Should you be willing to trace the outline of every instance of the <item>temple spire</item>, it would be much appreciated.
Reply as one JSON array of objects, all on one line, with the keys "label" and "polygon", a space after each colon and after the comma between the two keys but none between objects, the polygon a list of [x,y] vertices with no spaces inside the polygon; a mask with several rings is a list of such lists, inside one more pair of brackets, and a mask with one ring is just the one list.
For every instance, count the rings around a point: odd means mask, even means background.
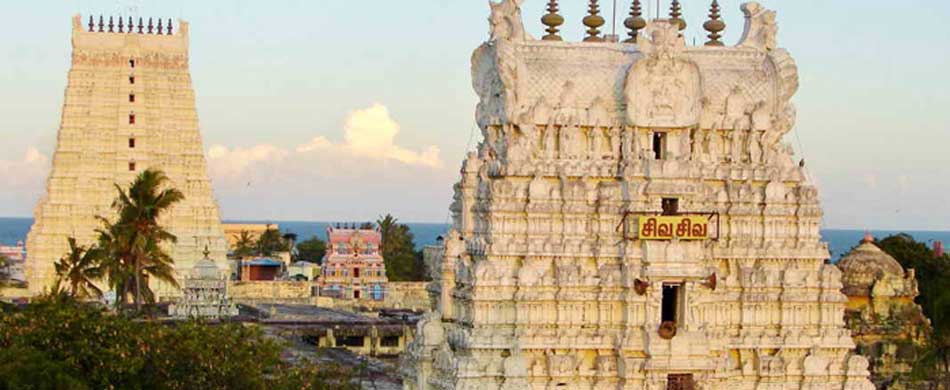
[{"label": "temple spire", "polygon": [[549,0],[547,7],[548,13],[543,16],[541,20],[543,24],[548,28],[544,30],[548,33],[541,39],[552,41],[561,41],[562,39],[559,34],[558,27],[564,23],[564,18],[558,14],[559,9],[557,0]]},{"label": "temple spire", "polygon": [[588,15],[583,18],[582,22],[587,28],[587,35],[584,39],[585,42],[602,42],[605,40],[600,36],[600,32],[599,28],[605,24],[604,18],[599,15],[599,7],[598,0],[590,0],[589,3]]},{"label": "temple spire", "polygon": [[682,8],[679,0],[673,0],[671,5],[670,12],[670,17],[671,21],[677,23],[681,32],[688,26],[684,19],[682,19]]},{"label": "temple spire", "polygon": [[725,29],[726,25],[721,19],[720,8],[717,0],[713,0],[710,9],[709,20],[703,24],[704,29],[710,33],[708,36],[709,40],[704,44],[707,46],[723,46],[723,43],[720,41],[721,37],[721,32]]},{"label": "temple spire", "polygon": [[646,27],[646,21],[642,16],[642,8],[640,0],[633,0],[631,8],[630,17],[625,20],[624,24],[630,31],[628,32],[629,38],[623,42],[627,43],[637,43],[637,38],[639,34],[639,31]]}]

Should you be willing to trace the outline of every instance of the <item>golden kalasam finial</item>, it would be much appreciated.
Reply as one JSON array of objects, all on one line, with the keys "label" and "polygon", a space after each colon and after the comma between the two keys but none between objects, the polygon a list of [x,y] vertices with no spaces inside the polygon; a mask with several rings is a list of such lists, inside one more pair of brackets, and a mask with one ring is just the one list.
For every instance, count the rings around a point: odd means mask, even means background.
[{"label": "golden kalasam finial", "polygon": [[630,17],[624,21],[624,25],[630,30],[627,34],[631,37],[624,42],[626,43],[637,43],[637,38],[640,30],[646,27],[646,21],[642,16],[641,0],[634,0],[631,7]]},{"label": "golden kalasam finial", "polygon": [[157,34],[159,35],[163,35],[163,26],[162,22],[163,22],[161,18],[158,18],[157,30]]},{"label": "golden kalasam finial", "polygon": [[152,18],[151,17],[148,19],[147,32],[149,34],[153,34],[153,31],[154,27]]},{"label": "golden kalasam finial", "polygon": [[88,31],[90,32],[94,32],[94,19],[92,15],[90,15],[89,18],[88,27]]},{"label": "golden kalasam finial", "polygon": [[559,32],[558,27],[564,23],[564,18],[557,13],[559,9],[557,0],[549,0],[547,7],[548,13],[543,16],[541,20],[543,24],[548,27],[544,30],[548,33],[541,39],[551,41],[561,41],[562,39],[558,33]]},{"label": "golden kalasam finial", "polygon": [[127,33],[133,33],[134,22],[132,17],[130,16],[129,15],[128,22],[128,26]]},{"label": "golden kalasam finial", "polygon": [[104,19],[102,15],[100,15],[98,26],[98,32],[104,32]]},{"label": "golden kalasam finial", "polygon": [[677,23],[681,32],[688,26],[684,19],[681,18],[682,14],[682,8],[679,0],[673,0],[671,5],[670,12],[671,21]]},{"label": "golden kalasam finial", "polygon": [[167,24],[167,34],[165,35],[173,35],[173,27],[172,20],[173,19],[169,18]]},{"label": "golden kalasam finial", "polygon": [[588,15],[583,18],[582,22],[587,28],[587,35],[584,39],[585,42],[602,42],[605,40],[600,35],[599,28],[605,24],[604,18],[599,15],[599,5],[597,0],[590,0],[589,3]]},{"label": "golden kalasam finial", "polygon": [[710,19],[703,24],[704,30],[711,32],[708,36],[709,40],[704,44],[707,46],[723,46],[723,43],[720,41],[721,37],[721,32],[725,29],[726,25],[721,19],[720,11],[720,7],[717,0],[713,0],[711,5],[709,17]]},{"label": "golden kalasam finial", "polygon": [[137,32],[140,34],[144,33],[143,32],[143,21],[142,17],[139,17],[138,30]]},{"label": "golden kalasam finial", "polygon": [[114,26],[113,18],[111,15],[109,20],[108,27],[108,32],[112,33],[114,30],[115,24]]},{"label": "golden kalasam finial", "polygon": [[124,18],[120,16],[119,18],[118,16],[118,31],[119,33],[123,33],[124,31]]}]

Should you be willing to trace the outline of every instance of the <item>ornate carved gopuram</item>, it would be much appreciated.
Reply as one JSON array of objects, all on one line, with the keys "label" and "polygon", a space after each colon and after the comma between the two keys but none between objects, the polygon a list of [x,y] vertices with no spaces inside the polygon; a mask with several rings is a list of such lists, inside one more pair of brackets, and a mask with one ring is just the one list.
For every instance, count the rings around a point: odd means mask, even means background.
[{"label": "ornate carved gopuram", "polygon": [[[537,41],[523,30],[519,0],[507,0],[492,6],[490,41],[477,48],[472,58],[473,86],[480,99],[475,115],[484,139],[464,161],[451,210],[455,221],[440,253],[428,253],[434,281],[429,287],[437,309],[418,324],[417,337],[402,359],[405,389],[832,389],[871,390],[866,359],[851,352],[855,345],[843,321],[845,303],[839,269],[826,262],[830,252],[818,233],[822,216],[816,188],[782,139],[794,126],[796,112],[790,100],[798,89],[797,66],[788,52],[776,46],[775,13],[753,2],[741,6],[747,18],[743,37],[736,46],[687,46],[681,34],[683,19],[640,22],[639,1],[631,7],[630,27],[637,38],[619,43],[590,39],[586,42],[563,42],[556,29],[563,22],[556,1],[549,1],[543,21],[549,34]],[[715,42],[726,24],[708,23]]]},{"label": "ornate carved gopuram", "polygon": [[[204,156],[188,63],[189,47],[189,25],[180,20],[177,30],[168,22],[118,17],[118,22],[100,17],[98,23],[90,16],[88,26],[84,26],[79,15],[72,19],[72,64],[68,76],[60,128],[46,195],[35,208],[35,220],[27,239],[28,258],[26,270],[30,294],[42,293],[55,279],[53,264],[68,250],[66,236],[74,236],[83,244],[95,243],[96,229],[102,226],[95,216],[114,218],[114,210],[110,207],[117,194],[116,186],[127,187],[140,172],[148,168],[161,168],[171,180],[170,185],[184,192],[185,198],[160,221],[179,239],[167,249],[174,260],[180,280],[191,271],[197,259],[204,259],[202,248],[207,244],[210,258],[222,269],[226,269],[226,243]],[[182,291],[156,283],[153,287],[161,297],[180,296]]]}]

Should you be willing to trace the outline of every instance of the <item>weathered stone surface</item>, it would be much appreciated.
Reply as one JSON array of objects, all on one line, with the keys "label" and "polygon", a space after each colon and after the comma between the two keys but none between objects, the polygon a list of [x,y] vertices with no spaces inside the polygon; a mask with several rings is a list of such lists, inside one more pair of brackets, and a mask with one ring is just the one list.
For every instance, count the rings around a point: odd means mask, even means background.
[{"label": "weathered stone surface", "polygon": [[[73,18],[72,43],[72,65],[69,71],[61,122],[46,193],[34,210],[35,220],[27,239],[28,257],[26,271],[31,293],[38,294],[51,285],[55,277],[53,265],[67,250],[66,236],[74,236],[84,246],[96,240],[95,229],[101,227],[95,216],[113,217],[114,213],[110,206],[117,195],[115,184],[125,187],[145,168],[162,169],[171,178],[171,185],[184,193],[185,199],[159,221],[178,237],[178,243],[167,248],[175,262],[179,280],[192,269],[195,260],[203,258],[202,250],[207,244],[211,259],[222,269],[226,269],[226,241],[221,227],[218,207],[214,199],[199,131],[194,93],[188,68],[189,26],[183,20],[174,35],[86,32],[78,15]],[[154,288],[161,297],[180,296],[181,291],[157,282]]]},{"label": "weathered stone surface", "polygon": [[[776,47],[774,13],[752,3],[742,7],[749,18],[742,43],[736,47],[687,47],[674,22],[651,21],[635,44],[538,41],[521,32],[519,0],[504,0],[505,6],[492,6],[492,39],[477,49],[472,58],[473,85],[480,99],[475,115],[484,139],[464,162],[452,205],[453,226],[439,249],[426,249],[434,282],[428,288],[437,310],[421,322],[402,364],[406,389],[659,389],[675,383],[691,383],[700,389],[870,389],[866,359],[848,352],[855,346],[843,321],[845,302],[838,268],[824,262],[830,255],[818,232],[822,215],[816,188],[781,138],[794,126],[795,110],[790,100],[798,88],[797,67],[788,53]],[[710,217],[708,240],[646,240],[638,225],[663,212],[698,219]],[[679,287],[674,309],[664,310],[663,290]]]},{"label": "weathered stone surface", "polygon": [[869,360],[872,381],[879,389],[904,387],[909,388],[926,387],[926,383],[914,381],[909,375],[930,331],[930,325],[921,308],[914,301],[918,294],[918,288],[914,270],[905,270],[895,259],[875,245],[872,237],[868,236],[860,245],[843,257],[837,265],[842,270],[843,292],[849,297],[845,320],[857,345],[857,350]]}]

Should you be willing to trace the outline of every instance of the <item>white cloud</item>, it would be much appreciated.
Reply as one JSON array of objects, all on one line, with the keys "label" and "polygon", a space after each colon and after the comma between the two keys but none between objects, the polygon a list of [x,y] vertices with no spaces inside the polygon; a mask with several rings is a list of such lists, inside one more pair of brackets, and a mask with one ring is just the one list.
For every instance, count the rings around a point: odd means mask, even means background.
[{"label": "white cloud", "polygon": [[36,200],[40,198],[45,190],[45,184],[50,169],[49,158],[35,147],[29,146],[21,159],[5,160],[0,159],[0,183],[0,215],[20,215],[23,210],[31,210],[34,206]]},{"label": "white cloud", "polygon": [[220,145],[214,145],[209,148],[208,153],[209,166],[212,177],[232,178],[239,176],[252,164],[265,163],[277,163],[282,161],[290,154],[287,150],[268,144],[262,144],[247,148],[242,148],[238,147],[233,149]]},{"label": "white cloud", "polygon": [[353,111],[349,113],[345,121],[344,130],[345,146],[354,154],[362,156],[397,160],[405,164],[438,167],[442,164],[439,157],[439,148],[435,146],[429,146],[424,152],[417,152],[401,147],[395,143],[395,138],[400,130],[399,124],[393,120],[387,108],[377,103],[368,108]]},{"label": "white cloud", "polygon": [[[400,131],[400,125],[391,117],[388,109],[384,105],[376,103],[367,108],[355,110],[348,114],[344,121],[342,143],[337,144],[322,136],[316,136],[307,142],[288,149],[269,144],[260,144],[247,148],[237,147],[232,149],[222,145],[212,145],[208,151],[209,166],[212,176],[219,179],[234,179],[240,177],[253,166],[279,164],[290,158],[298,159],[303,155],[315,153],[340,157],[355,157],[380,161],[394,160],[410,166],[441,168],[440,149],[433,145],[420,152],[414,151],[396,144],[396,137]],[[335,167],[327,166],[322,169],[332,169]]]}]

